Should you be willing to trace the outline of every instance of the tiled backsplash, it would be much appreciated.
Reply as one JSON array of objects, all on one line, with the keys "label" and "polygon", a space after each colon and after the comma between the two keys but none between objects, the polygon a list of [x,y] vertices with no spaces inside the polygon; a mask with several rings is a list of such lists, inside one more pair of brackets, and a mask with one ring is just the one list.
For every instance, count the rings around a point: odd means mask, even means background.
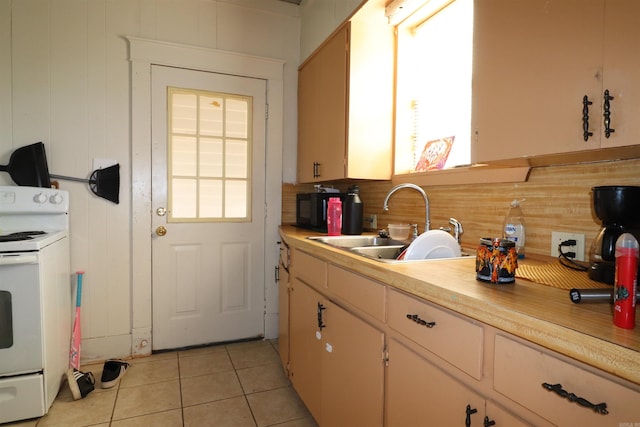
[{"label": "tiled backsplash", "polygon": [[[640,185],[640,159],[590,163],[564,166],[538,167],[532,169],[527,182],[514,184],[470,184],[464,185],[423,187],[429,197],[431,214],[431,228],[446,227],[451,216],[463,223],[462,245],[475,247],[480,237],[500,236],[502,224],[510,203],[514,199],[527,199],[522,205],[527,229],[526,249],[528,254],[550,255],[551,230],[586,234],[586,257],[600,226],[592,211],[591,187],[603,185]],[[382,209],[384,197],[394,185],[389,181],[379,181],[375,182],[359,181],[360,195],[364,205],[364,215],[377,214],[378,228],[386,228],[388,223],[397,222],[417,223],[422,233],[424,225],[424,202],[418,192],[411,190],[402,190],[393,195],[389,203],[389,211],[385,213]],[[312,190],[314,186],[285,184],[283,188],[283,203],[282,224],[295,223],[295,192]],[[344,190],[349,183],[335,185]]]}]

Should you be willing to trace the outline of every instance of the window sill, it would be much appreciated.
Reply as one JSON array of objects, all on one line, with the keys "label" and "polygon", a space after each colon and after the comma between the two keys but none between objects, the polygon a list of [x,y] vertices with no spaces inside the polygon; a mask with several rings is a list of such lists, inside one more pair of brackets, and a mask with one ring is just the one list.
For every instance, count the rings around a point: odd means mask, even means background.
[{"label": "window sill", "polygon": [[410,182],[422,186],[436,186],[487,183],[511,183],[526,182],[532,167],[527,166],[515,167],[499,167],[479,166],[466,166],[447,169],[394,175],[391,181],[395,184]]}]

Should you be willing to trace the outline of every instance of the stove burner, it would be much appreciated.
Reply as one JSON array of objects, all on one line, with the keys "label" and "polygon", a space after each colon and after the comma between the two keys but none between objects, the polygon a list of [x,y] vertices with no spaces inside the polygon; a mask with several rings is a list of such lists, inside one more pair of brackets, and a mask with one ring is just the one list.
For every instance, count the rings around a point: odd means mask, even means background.
[{"label": "stove burner", "polygon": [[16,241],[29,240],[33,239],[33,236],[47,234],[43,231],[26,231],[24,232],[16,232],[9,234],[0,236],[0,242],[9,242]]}]

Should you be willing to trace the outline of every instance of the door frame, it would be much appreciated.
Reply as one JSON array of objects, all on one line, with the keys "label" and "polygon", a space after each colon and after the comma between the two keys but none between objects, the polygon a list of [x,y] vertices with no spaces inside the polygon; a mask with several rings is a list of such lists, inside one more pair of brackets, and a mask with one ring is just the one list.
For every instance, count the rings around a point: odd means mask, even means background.
[{"label": "door frame", "polygon": [[[131,66],[132,151],[131,156],[131,230],[132,336],[131,355],[151,355],[152,325],[152,264],[151,241],[152,226],[151,153],[153,144],[151,130],[151,65],[160,65],[264,79],[267,85],[268,122],[266,129],[266,188],[264,213],[265,219],[265,334],[265,338],[275,337],[277,333],[277,284],[269,282],[268,278],[274,276],[273,270],[278,262],[276,246],[281,211],[282,181],[282,150],[284,107],[284,61],[200,47],[127,36]],[[270,243],[274,245],[274,251],[268,250]]]}]

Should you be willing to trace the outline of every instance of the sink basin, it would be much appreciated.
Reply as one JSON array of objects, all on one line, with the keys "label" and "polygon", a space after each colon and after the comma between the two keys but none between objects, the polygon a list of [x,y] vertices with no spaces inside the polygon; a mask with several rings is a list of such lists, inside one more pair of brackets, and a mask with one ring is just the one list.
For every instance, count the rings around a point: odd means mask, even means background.
[{"label": "sink basin", "polygon": [[351,252],[353,252],[371,259],[386,263],[406,263],[432,261],[438,259],[455,259],[467,257],[470,254],[462,252],[460,257],[448,258],[442,258],[402,260],[397,260],[397,258],[405,247],[406,246],[391,245],[389,246],[367,247],[361,247],[351,248]]},{"label": "sink basin", "polygon": [[404,241],[394,240],[389,238],[385,238],[373,235],[357,235],[353,236],[342,235],[338,236],[330,236],[308,237],[308,239],[331,245],[336,247],[349,249],[359,247],[373,247],[394,245],[397,246],[404,246],[408,244]]},{"label": "sink basin", "polygon": [[373,259],[386,262],[391,261],[397,261],[396,259],[400,254],[405,247],[406,246],[394,245],[387,246],[380,246],[360,247],[352,248],[351,251],[353,252],[367,257]]},{"label": "sink basin", "polygon": [[[370,235],[350,236],[330,236],[308,237],[309,240],[313,240],[328,245],[381,262],[390,264],[424,262],[433,261],[431,259],[397,260],[397,257],[408,244],[407,242]],[[463,252],[460,258],[467,257],[469,254]]]}]

